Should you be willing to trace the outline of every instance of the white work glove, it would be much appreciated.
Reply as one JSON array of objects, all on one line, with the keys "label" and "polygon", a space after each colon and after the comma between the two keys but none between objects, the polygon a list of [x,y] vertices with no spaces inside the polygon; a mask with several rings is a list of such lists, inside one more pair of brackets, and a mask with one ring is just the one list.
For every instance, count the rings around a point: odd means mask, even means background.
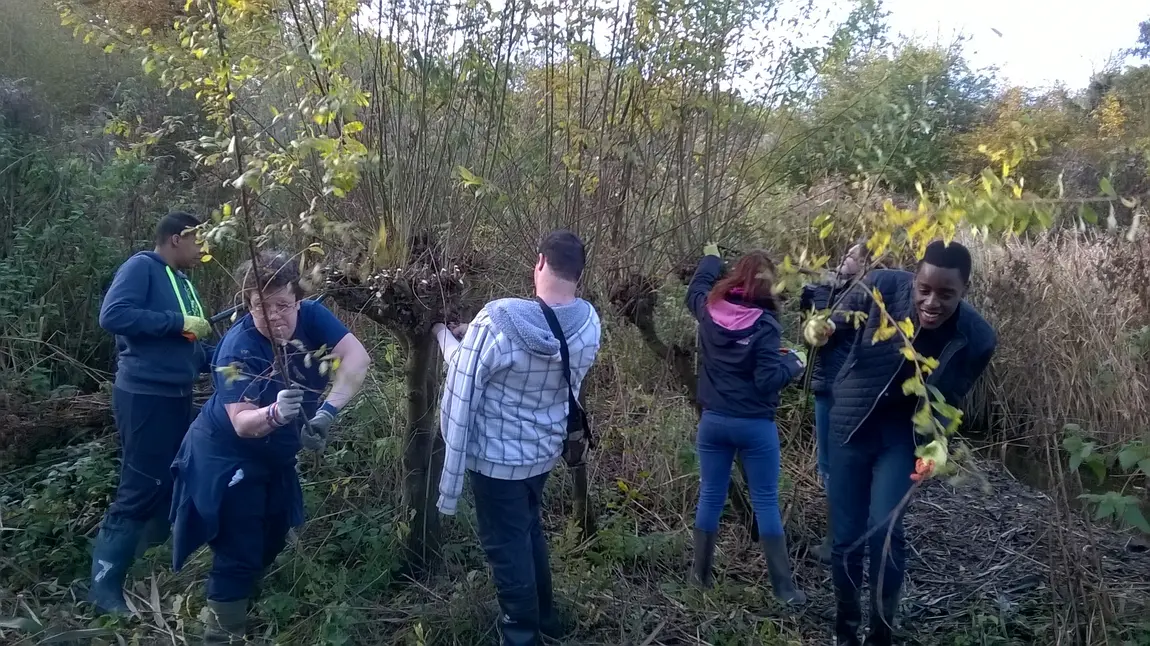
[{"label": "white work glove", "polygon": [[282,390],[277,394],[273,416],[275,423],[281,426],[285,425],[298,418],[302,410],[302,406],[304,394],[300,389],[289,388]]}]

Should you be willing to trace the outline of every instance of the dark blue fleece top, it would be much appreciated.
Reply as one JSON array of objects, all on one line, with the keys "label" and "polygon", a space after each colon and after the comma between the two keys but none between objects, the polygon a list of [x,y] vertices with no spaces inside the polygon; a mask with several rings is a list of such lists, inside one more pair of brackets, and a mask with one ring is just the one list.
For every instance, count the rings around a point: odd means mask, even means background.
[{"label": "dark blue fleece top", "polygon": [[153,252],[140,252],[133,256],[119,268],[102,304],[99,321],[102,328],[115,335],[118,354],[118,366],[115,382],[117,388],[136,394],[178,397],[190,395],[196,377],[209,369],[210,350],[204,343],[190,341],[182,336],[184,314],[207,318],[193,286],[183,273],[168,266],[160,256]]}]

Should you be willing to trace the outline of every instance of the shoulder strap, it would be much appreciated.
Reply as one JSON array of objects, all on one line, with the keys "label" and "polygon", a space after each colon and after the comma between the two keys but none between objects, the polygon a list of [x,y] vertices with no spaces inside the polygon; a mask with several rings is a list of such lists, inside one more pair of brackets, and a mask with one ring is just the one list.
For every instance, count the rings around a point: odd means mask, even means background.
[{"label": "shoulder strap", "polygon": [[569,350],[564,333],[552,308],[537,296],[536,301],[540,306],[551,330],[560,343],[560,354],[565,378],[567,382],[569,401],[569,427],[571,420],[577,419],[578,413],[581,409],[573,391],[570,363]]},{"label": "shoulder strap", "polygon": [[547,321],[550,329],[560,343],[560,352],[565,378],[567,382],[569,393],[573,396],[569,351],[565,336],[557,317],[552,308],[541,299],[537,297],[536,301],[540,306]]}]

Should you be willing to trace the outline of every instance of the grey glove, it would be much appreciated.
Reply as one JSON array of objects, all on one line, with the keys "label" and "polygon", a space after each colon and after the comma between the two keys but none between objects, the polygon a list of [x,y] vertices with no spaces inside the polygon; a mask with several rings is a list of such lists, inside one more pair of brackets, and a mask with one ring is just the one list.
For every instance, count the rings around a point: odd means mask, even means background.
[{"label": "grey glove", "polygon": [[335,420],[335,414],[329,409],[331,405],[325,404],[306,424],[301,435],[301,444],[304,449],[316,452],[322,452],[325,448],[329,430]]},{"label": "grey glove", "polygon": [[277,395],[273,415],[275,423],[281,426],[291,422],[299,416],[302,410],[302,406],[304,394],[300,389],[289,388],[280,391]]}]

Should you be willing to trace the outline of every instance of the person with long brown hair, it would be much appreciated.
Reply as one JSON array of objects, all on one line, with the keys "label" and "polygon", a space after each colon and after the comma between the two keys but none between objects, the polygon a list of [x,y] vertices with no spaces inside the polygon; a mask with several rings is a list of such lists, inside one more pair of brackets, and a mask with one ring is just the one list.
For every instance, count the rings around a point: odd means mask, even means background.
[{"label": "person with long brown hair", "polygon": [[777,318],[778,307],[773,292],[776,268],[766,252],[754,251],[741,258],[726,277],[720,278],[721,262],[716,245],[708,244],[688,289],[687,305],[699,323],[701,362],[698,396],[703,411],[696,439],[701,481],[694,531],[693,582],[708,588],[712,581],[712,567],[719,519],[726,500],[733,460],[737,451],[745,467],[752,503],[759,526],[761,544],[774,594],[787,605],[805,604],[806,596],[793,582],[784,530],[778,504],[778,479],[780,471],[780,447],[775,415],[780,391],[805,370],[800,356],[782,346],[781,326]]}]

